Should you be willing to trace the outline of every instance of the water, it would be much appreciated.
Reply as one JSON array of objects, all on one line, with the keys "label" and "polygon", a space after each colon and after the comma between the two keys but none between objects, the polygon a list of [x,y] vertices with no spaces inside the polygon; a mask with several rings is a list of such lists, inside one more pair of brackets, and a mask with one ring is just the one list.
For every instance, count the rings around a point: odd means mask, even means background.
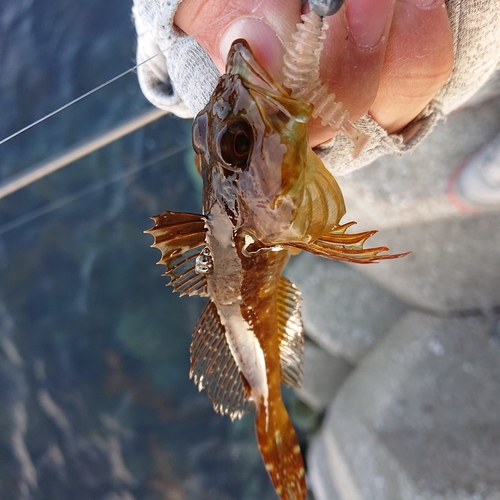
[{"label": "water", "polygon": [[[168,116],[0,201],[0,499],[82,499],[247,500],[276,498],[255,445],[252,416],[235,423],[214,413],[211,403],[188,379],[190,335],[204,302],[198,298],[179,298],[166,289],[161,267],[155,265],[160,253],[150,247],[152,237],[142,233],[153,224],[149,217],[167,210],[199,211],[201,195],[192,168],[189,122]],[[132,66],[135,44],[130,3],[119,0],[60,1],[38,0],[4,0],[0,8],[1,57],[0,87],[0,139]],[[0,181],[149,108],[132,74],[0,147]]]}]

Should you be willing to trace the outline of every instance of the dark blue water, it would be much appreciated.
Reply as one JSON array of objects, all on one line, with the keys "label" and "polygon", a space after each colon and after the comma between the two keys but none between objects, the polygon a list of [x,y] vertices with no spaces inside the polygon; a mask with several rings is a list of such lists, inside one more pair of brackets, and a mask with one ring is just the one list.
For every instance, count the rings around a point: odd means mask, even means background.
[{"label": "dark blue water", "polygon": [[[66,499],[252,500],[276,498],[256,448],[251,416],[235,423],[214,413],[207,396],[198,392],[188,377],[190,335],[204,302],[194,298],[179,298],[166,289],[161,267],[155,265],[160,252],[150,248],[151,237],[142,233],[153,224],[149,217],[167,210],[200,211],[200,188],[191,171],[190,122],[168,116],[0,201],[0,499]],[[135,46],[130,3],[119,0],[56,1],[44,0],[2,0],[0,7],[0,139],[134,65]],[[0,147],[0,181],[149,108],[132,74]]]}]

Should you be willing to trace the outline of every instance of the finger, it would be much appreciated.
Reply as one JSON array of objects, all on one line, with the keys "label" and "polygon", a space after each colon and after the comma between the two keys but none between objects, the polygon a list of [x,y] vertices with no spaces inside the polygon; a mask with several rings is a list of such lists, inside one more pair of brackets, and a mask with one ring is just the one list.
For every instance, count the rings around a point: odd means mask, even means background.
[{"label": "finger", "polygon": [[383,128],[392,133],[399,131],[419,114],[447,81],[453,66],[453,43],[450,25],[443,0],[398,0],[396,3],[382,75],[376,99],[370,109],[370,114]]},{"label": "finger", "polygon": [[284,44],[290,39],[295,27],[296,23],[300,22],[300,0],[231,0],[223,2],[219,0],[185,0],[180,3],[175,16],[175,24],[186,33],[196,39],[209,55],[222,74],[225,69],[225,60],[232,41],[238,38],[245,38],[249,44],[256,58],[265,69],[280,81],[284,50]]}]

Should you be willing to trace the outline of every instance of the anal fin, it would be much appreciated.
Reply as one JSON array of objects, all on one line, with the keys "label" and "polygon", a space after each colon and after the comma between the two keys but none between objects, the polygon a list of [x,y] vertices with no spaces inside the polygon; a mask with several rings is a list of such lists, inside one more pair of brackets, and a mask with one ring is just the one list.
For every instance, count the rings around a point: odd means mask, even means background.
[{"label": "anal fin", "polygon": [[277,308],[278,318],[278,332],[280,359],[281,375],[281,381],[286,385],[300,388],[303,372],[304,336],[301,314],[301,295],[299,289],[287,278],[281,275],[278,286]]},{"label": "anal fin", "polygon": [[153,247],[157,248],[163,253],[158,264],[164,264],[167,269],[165,275],[171,278],[169,285],[173,287],[173,290],[181,295],[191,295],[207,296],[205,276],[198,274],[195,268],[196,259],[201,252],[205,241],[206,229],[205,224],[206,220],[202,215],[188,213],[168,211],[162,214],[151,218],[155,221],[154,227],[144,232],[152,235],[154,239]]},{"label": "anal fin", "polygon": [[191,366],[190,375],[200,390],[205,389],[213,404],[216,411],[222,414],[228,414],[232,420],[239,418],[250,409],[253,404],[249,398],[250,389],[239,368],[233,356],[226,339],[225,328],[221,323],[217,309],[214,303],[210,301],[206,306],[201,315],[195,328],[191,345]]}]

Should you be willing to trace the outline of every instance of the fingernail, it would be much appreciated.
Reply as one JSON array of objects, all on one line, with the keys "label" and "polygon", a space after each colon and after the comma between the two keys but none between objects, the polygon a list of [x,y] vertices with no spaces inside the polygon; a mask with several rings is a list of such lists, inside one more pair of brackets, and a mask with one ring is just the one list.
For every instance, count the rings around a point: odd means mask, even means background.
[{"label": "fingernail", "polygon": [[277,79],[280,77],[283,63],[284,48],[275,32],[268,24],[261,20],[247,17],[243,17],[238,19],[232,23],[222,35],[219,42],[219,49],[221,57],[225,62],[230,48],[233,41],[239,38],[244,38],[250,46],[254,55],[259,62],[271,75]]},{"label": "fingernail", "polygon": [[348,25],[353,41],[359,46],[363,48],[374,48],[381,40],[386,30],[389,19],[392,14],[392,10],[393,0],[348,0],[346,3],[346,16]]},{"label": "fingernail", "polygon": [[440,0],[410,0],[414,5],[422,9],[431,9],[443,2]]}]

